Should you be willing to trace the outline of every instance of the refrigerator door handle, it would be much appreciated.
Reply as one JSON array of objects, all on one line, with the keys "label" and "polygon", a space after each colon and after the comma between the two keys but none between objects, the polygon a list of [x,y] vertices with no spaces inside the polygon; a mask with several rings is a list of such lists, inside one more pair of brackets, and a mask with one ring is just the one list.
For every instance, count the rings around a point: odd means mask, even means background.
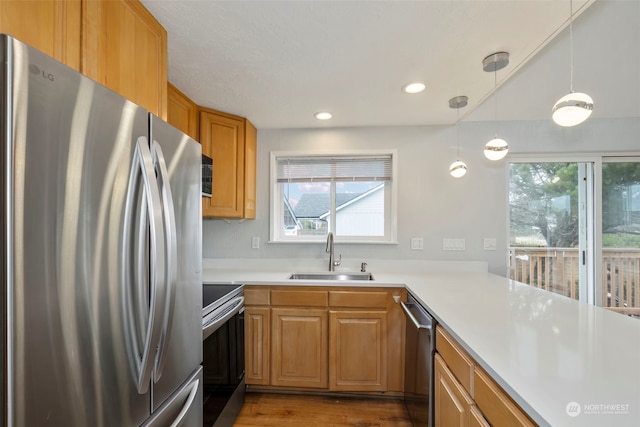
[{"label": "refrigerator door handle", "polygon": [[154,140],[151,147],[151,153],[157,172],[157,181],[159,185],[161,199],[163,212],[163,223],[165,234],[165,252],[166,256],[165,273],[165,279],[166,283],[165,290],[165,305],[162,317],[162,331],[158,343],[158,354],[154,368],[154,373],[153,378],[155,383],[160,379],[166,359],[165,355],[166,344],[169,339],[173,318],[177,276],[177,236],[175,214],[175,208],[170,183],[170,178],[165,159],[160,144]]},{"label": "refrigerator door handle", "polygon": [[188,398],[174,421],[170,425],[171,427],[175,427],[179,426],[185,417],[188,413],[192,406],[198,393],[199,387],[200,379],[196,379],[190,387],[191,387]]},{"label": "refrigerator door handle", "polygon": [[[159,245],[166,241],[165,230],[161,225],[162,221],[161,199],[156,183],[151,153],[145,137],[139,137],[135,145],[125,202],[124,236],[131,235],[133,213],[135,209],[138,177],[142,178],[142,208],[146,209],[149,220],[149,256],[150,260],[149,273],[149,310],[148,317],[138,312],[144,307],[139,303],[134,306],[131,302],[131,286],[136,286],[136,291],[140,296],[139,283],[131,285],[128,274],[130,255],[129,243],[123,238],[122,263],[122,283],[125,300],[125,316],[124,323],[127,330],[127,342],[130,366],[138,393],[144,394],[148,391],[157,348],[163,325],[157,318],[163,311],[165,304],[165,294],[164,290],[166,256],[164,250],[158,250]],[[146,324],[144,337],[140,339],[135,319],[146,319]],[[138,263],[143,262],[143,257],[139,252],[136,259]],[[146,228],[146,221],[142,220],[139,227]],[[137,265],[138,272],[145,269],[143,265]],[[145,235],[141,229],[139,237]],[[143,341],[142,350],[138,343]],[[139,282],[141,276],[136,277]]]}]

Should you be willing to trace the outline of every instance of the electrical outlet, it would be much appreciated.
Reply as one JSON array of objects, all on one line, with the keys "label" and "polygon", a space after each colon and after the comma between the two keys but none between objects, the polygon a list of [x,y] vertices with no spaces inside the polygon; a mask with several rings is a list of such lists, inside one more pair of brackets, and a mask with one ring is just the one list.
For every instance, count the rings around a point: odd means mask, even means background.
[{"label": "electrical outlet", "polygon": [[411,238],[411,249],[414,250],[423,250],[424,248],[424,239],[419,237],[415,237]]},{"label": "electrical outlet", "polygon": [[465,239],[454,239],[444,238],[443,241],[443,250],[448,251],[464,251],[465,249]]},{"label": "electrical outlet", "polygon": [[252,237],[251,245],[252,249],[259,249],[260,245],[260,238],[256,236]]}]

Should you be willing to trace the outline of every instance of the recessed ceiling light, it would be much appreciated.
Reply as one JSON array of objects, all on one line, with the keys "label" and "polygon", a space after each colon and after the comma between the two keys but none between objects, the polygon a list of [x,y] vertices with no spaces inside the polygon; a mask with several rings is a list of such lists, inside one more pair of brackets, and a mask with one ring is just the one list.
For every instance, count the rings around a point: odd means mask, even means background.
[{"label": "recessed ceiling light", "polygon": [[320,120],[328,120],[332,118],[332,114],[328,112],[318,112],[314,114],[314,117]]},{"label": "recessed ceiling light", "polygon": [[418,82],[414,82],[406,84],[402,87],[402,91],[409,94],[414,94],[419,93],[425,90],[426,86],[424,83]]}]

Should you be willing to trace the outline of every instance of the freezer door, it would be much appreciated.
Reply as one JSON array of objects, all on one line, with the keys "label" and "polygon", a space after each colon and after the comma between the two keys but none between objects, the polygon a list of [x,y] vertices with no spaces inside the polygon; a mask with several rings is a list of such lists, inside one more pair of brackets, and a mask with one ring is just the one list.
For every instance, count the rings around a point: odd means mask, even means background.
[{"label": "freezer door", "polygon": [[180,385],[174,393],[167,399],[163,405],[154,412],[153,416],[142,425],[142,427],[165,427],[169,426],[184,427],[202,427],[203,423],[202,405],[203,395],[203,376],[202,367],[199,367],[184,383]]},{"label": "freezer door", "polygon": [[[140,206],[145,197],[140,186],[136,191],[133,230],[141,230],[133,237],[123,237],[125,200],[136,141],[149,132],[147,112],[50,58],[9,38],[3,38],[4,44],[11,54],[6,117],[7,129],[3,129],[3,148],[8,160],[2,181],[9,187],[6,195],[7,257],[2,286],[7,320],[7,337],[2,347],[6,357],[6,414],[9,426],[138,426],[150,416],[150,393],[139,394],[134,379],[135,367],[126,344],[130,333],[123,304],[123,275],[132,276],[139,289],[136,294],[139,305],[149,304],[146,231]],[[131,247],[139,259],[131,271],[125,271],[124,247]],[[136,317],[143,323],[148,309]]]},{"label": "freezer door", "polygon": [[201,164],[201,145],[154,115],[150,115],[150,130],[151,150],[154,160],[163,206],[167,239],[167,261],[164,274],[167,278],[167,294],[162,334],[153,376],[153,410],[158,409],[200,364],[202,360],[202,267]]}]

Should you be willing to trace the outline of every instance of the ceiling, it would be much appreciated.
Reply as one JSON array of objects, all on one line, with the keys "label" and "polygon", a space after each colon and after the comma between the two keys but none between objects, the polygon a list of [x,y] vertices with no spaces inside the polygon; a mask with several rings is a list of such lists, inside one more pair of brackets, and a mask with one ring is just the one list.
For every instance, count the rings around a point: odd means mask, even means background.
[{"label": "ceiling", "polygon": [[[538,0],[304,1],[175,1],[141,0],[168,32],[169,80],[197,104],[249,118],[259,129],[331,127],[432,125],[455,123],[457,113],[448,107],[448,99],[458,95],[468,95],[470,104],[459,112],[464,120],[524,120],[549,118],[552,105],[561,96],[569,92],[570,74],[568,25],[570,5],[568,0]],[[630,114],[640,116],[640,0],[574,0],[574,90],[588,92],[594,99],[594,117],[616,117]],[[482,58],[499,51],[510,52],[510,65],[494,74],[482,71]],[[422,81],[428,86],[424,92],[412,96],[401,92],[401,86],[412,81]],[[333,119],[323,122],[312,117],[317,111],[331,111]],[[491,97],[496,77],[500,88],[497,98]],[[609,85],[599,90],[602,80]]]}]

